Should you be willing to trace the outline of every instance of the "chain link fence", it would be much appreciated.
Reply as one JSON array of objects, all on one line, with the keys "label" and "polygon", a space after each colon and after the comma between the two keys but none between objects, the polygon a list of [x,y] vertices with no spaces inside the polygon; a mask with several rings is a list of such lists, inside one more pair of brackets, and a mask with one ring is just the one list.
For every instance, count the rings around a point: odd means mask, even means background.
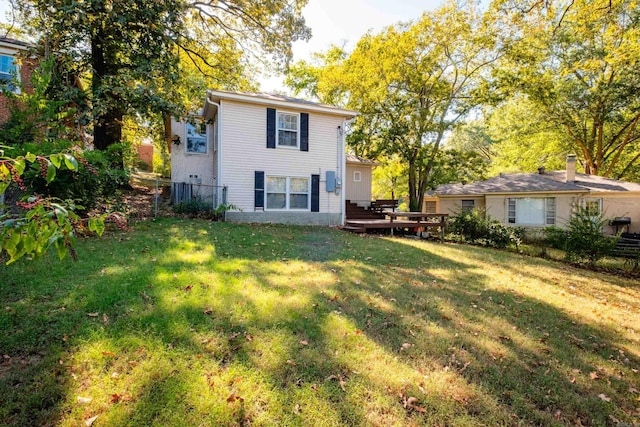
[{"label": "chain link fence", "polygon": [[18,185],[12,184],[11,183],[4,193],[0,195],[0,214],[10,213],[11,214],[16,214],[20,213],[21,208],[16,205],[16,202],[20,201],[26,196],[30,194],[28,191],[20,189]]},{"label": "chain link fence", "polygon": [[152,196],[148,198],[147,203],[152,204],[153,217],[164,216],[169,214],[173,211],[185,211],[183,213],[194,213],[197,211],[207,212],[206,211],[214,212],[220,205],[227,205],[227,192],[228,190],[226,186],[217,186],[198,183],[176,182],[160,178],[151,174],[132,174],[132,185],[146,188],[145,194]]}]

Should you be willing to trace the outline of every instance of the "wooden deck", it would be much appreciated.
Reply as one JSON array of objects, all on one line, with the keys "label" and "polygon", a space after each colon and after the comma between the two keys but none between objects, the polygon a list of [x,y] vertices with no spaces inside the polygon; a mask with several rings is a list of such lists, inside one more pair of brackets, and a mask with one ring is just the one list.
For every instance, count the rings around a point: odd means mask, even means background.
[{"label": "wooden deck", "polygon": [[437,213],[433,214],[414,212],[384,212],[386,219],[357,219],[347,220],[344,229],[349,231],[362,233],[376,229],[389,229],[392,236],[395,229],[418,229],[421,231],[431,228],[437,228],[441,242],[443,240],[446,226],[446,220],[449,214],[443,214]]}]

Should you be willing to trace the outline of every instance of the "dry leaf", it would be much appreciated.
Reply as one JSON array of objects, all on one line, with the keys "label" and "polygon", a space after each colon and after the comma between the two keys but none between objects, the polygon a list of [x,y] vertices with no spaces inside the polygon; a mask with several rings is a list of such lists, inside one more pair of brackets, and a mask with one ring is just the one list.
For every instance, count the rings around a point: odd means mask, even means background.
[{"label": "dry leaf", "polygon": [[105,314],[107,313],[103,313],[103,315],[102,319],[103,323],[105,326],[109,325],[110,321],[109,322],[109,317]]},{"label": "dry leaf", "polygon": [[403,406],[406,408],[409,408],[421,413],[425,413],[426,409],[417,405],[418,399],[414,397],[410,397],[405,401]]},{"label": "dry leaf", "polygon": [[243,398],[238,395],[237,395],[234,393],[233,393],[227,398],[227,402],[233,402],[238,401],[243,402],[244,400]]},{"label": "dry leaf", "polygon": [[192,285],[189,285],[185,287],[185,291],[191,291],[192,287]]},{"label": "dry leaf", "polygon": [[98,417],[98,415],[95,416],[85,420],[84,423],[86,427],[90,427],[95,421]]},{"label": "dry leaf", "polygon": [[83,404],[90,403],[92,400],[92,398],[88,397],[84,397],[78,396],[77,398],[77,402],[81,404]]},{"label": "dry leaf", "polygon": [[99,313],[97,312],[90,312],[92,313],[87,313],[87,316],[92,317],[98,317],[99,315]]},{"label": "dry leaf", "polygon": [[289,359],[288,360],[287,358],[286,363],[293,366],[297,366],[297,364],[293,361]]},{"label": "dry leaf", "polygon": [[612,401],[610,400],[612,399],[608,397],[604,394],[599,394],[598,397],[602,400],[608,402]]},{"label": "dry leaf", "polygon": [[300,340],[299,343],[304,346],[308,346],[309,345],[308,341],[304,340]]},{"label": "dry leaf", "polygon": [[596,374],[598,373],[594,371],[589,374],[591,379],[594,380],[598,379],[600,378],[598,374]]},{"label": "dry leaf", "polygon": [[113,393],[111,396],[111,403],[115,404],[116,403],[120,402],[122,398],[118,393]]},{"label": "dry leaf", "polygon": [[297,403],[294,407],[294,411],[293,409],[294,414],[299,414],[300,412],[300,405],[298,404]]},{"label": "dry leaf", "polygon": [[331,298],[327,299],[329,300],[327,301],[334,302],[338,300],[338,296],[337,294],[335,295]]},{"label": "dry leaf", "polygon": [[355,334],[358,335],[362,335],[363,331],[358,329],[358,330],[355,331]]},{"label": "dry leaf", "polygon": [[405,350],[410,348],[414,345],[413,344],[407,343],[403,343],[401,347],[401,349]]},{"label": "dry leaf", "polygon": [[115,357],[116,355],[115,353],[108,351],[102,351],[102,355],[106,356]]},{"label": "dry leaf", "polygon": [[212,308],[208,308],[204,310],[203,313],[207,315],[211,315],[213,311]]}]

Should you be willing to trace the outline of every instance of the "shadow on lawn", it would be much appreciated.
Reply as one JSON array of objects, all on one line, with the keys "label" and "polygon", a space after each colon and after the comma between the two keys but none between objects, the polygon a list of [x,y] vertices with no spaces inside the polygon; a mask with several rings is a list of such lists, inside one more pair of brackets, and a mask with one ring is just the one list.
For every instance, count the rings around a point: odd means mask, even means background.
[{"label": "shadow on lawn", "polygon": [[[622,399],[635,378],[628,366],[638,367],[640,360],[617,346],[626,339],[616,329],[579,322],[557,307],[513,290],[494,290],[481,271],[482,263],[492,263],[493,251],[483,251],[477,265],[456,261],[455,250],[439,255],[440,245],[415,247],[398,240],[363,238],[317,228],[251,227],[182,222],[154,241],[121,240],[119,249],[134,254],[126,261],[108,255],[109,240],[94,243],[105,264],[81,272],[88,280],[62,281],[79,264],[52,265],[52,283],[30,283],[31,271],[0,286],[0,300],[14,311],[0,314],[0,326],[14,335],[0,339],[12,359],[0,365],[0,389],[11,390],[0,397],[0,421],[10,425],[55,424],[62,420],[82,420],[94,415],[72,405],[84,374],[68,368],[73,357],[97,341],[105,343],[100,365],[87,367],[85,376],[137,375],[142,379],[126,393],[111,382],[126,410],[110,413],[109,402],[101,402],[101,422],[116,425],[187,425],[207,423],[314,424],[310,416],[322,416],[322,423],[350,425],[367,424],[563,424],[604,425],[617,418],[629,421],[634,402]],[[187,238],[192,251],[205,251],[213,244],[215,255],[191,264],[177,259],[150,261],[174,249]],[[197,272],[210,275],[188,289],[174,285],[181,276]],[[282,281],[282,265],[303,264]],[[312,269],[320,279],[310,284],[305,269]],[[274,305],[260,296],[270,293],[280,301]],[[47,266],[22,264],[27,271]],[[371,244],[379,248],[374,254],[366,250]],[[36,354],[37,361],[20,364]],[[610,402],[598,397],[598,393],[614,399]],[[108,312],[108,325],[99,317]],[[416,396],[418,404],[406,403]],[[86,313],[100,313],[96,319]]]}]

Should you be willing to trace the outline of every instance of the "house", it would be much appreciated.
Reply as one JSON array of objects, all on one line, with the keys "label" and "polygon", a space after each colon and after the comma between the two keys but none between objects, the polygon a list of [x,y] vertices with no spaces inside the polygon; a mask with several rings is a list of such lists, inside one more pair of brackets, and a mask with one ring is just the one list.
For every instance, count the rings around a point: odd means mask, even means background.
[{"label": "house", "polygon": [[[27,43],[17,40],[5,37],[0,37],[0,83],[2,87],[1,91],[9,90],[15,93],[20,93],[20,83],[23,83],[28,91],[31,86],[31,74],[36,65],[34,60],[28,54],[31,46]],[[0,93],[0,124],[6,123],[10,115],[9,101],[4,93]]]},{"label": "house", "polygon": [[224,203],[233,208],[226,215],[227,220],[238,222],[336,225],[344,224],[345,208],[345,194],[343,184],[346,168],[345,143],[345,125],[356,116],[357,112],[280,95],[219,91],[208,91],[202,113],[184,120],[172,122],[173,142],[171,153],[171,178],[175,202],[188,199],[211,200],[214,206]]},{"label": "house", "polygon": [[467,184],[449,184],[440,186],[431,194],[425,197],[424,212],[431,210],[448,213],[456,213],[466,209],[479,208],[485,209],[487,215],[508,225],[541,228],[551,226],[566,227],[575,206],[580,205],[587,207],[594,215],[602,213],[604,217],[612,220],[603,231],[606,234],[615,234],[621,226],[626,231],[640,233],[640,184],[605,178],[599,176],[577,173],[575,155],[568,155],[566,170],[547,172],[542,168],[536,173],[503,174],[483,181]]}]

